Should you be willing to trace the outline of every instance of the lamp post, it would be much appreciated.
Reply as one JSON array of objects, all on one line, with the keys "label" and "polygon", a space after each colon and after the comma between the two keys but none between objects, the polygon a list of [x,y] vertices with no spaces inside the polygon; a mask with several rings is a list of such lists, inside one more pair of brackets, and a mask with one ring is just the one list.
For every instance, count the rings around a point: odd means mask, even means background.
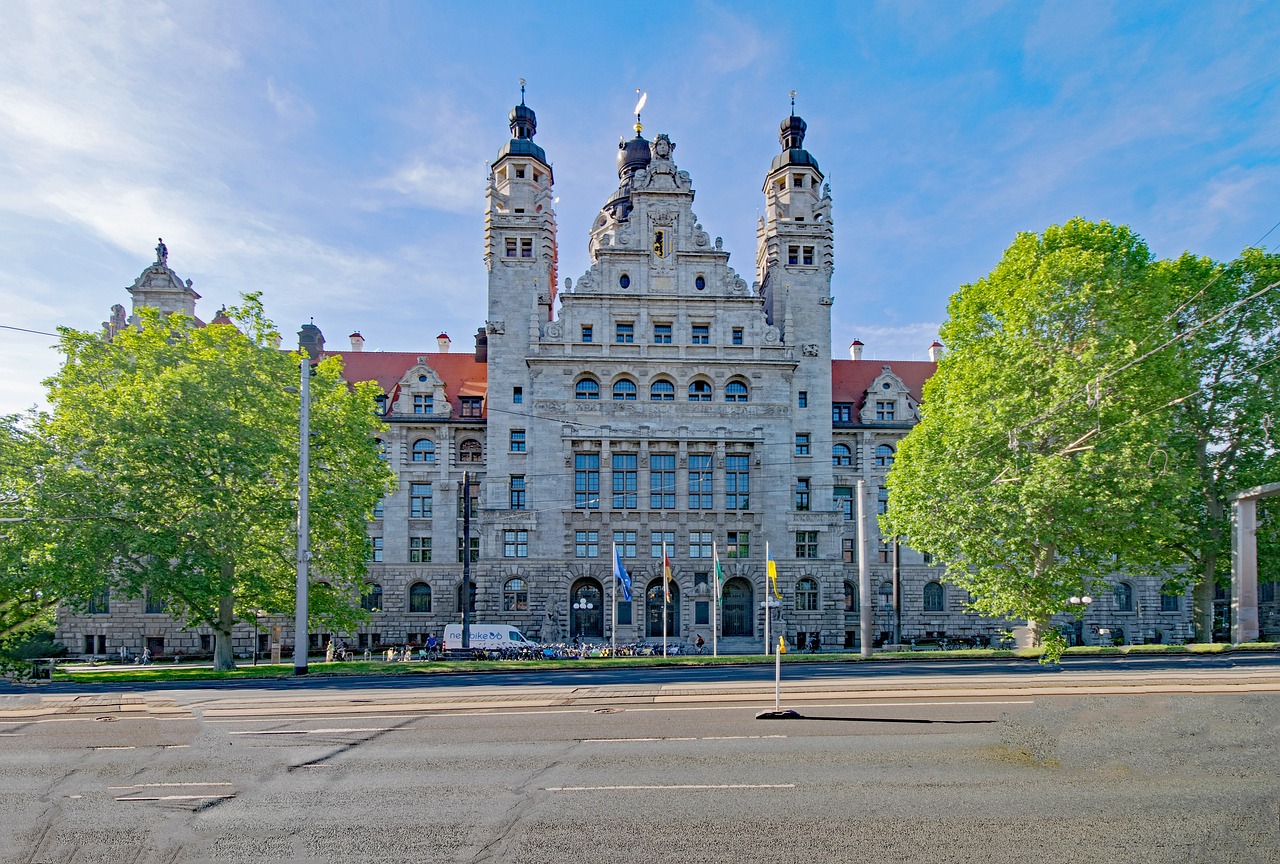
[{"label": "lamp post", "polygon": [[308,632],[308,567],[310,554],[309,545],[309,418],[310,406],[309,383],[311,372],[309,356],[304,351],[300,360],[299,479],[298,503],[296,600],[295,617],[294,674],[298,676],[307,674]]},{"label": "lamp post", "polygon": [[581,597],[580,599],[572,604],[572,608],[575,612],[575,621],[577,625],[577,629],[579,636],[585,628],[582,626],[582,622],[578,614],[588,612],[594,608],[594,604]]},{"label": "lamp post", "polygon": [[892,604],[893,591],[893,587],[891,583],[887,581],[882,583],[878,591],[882,598],[882,604],[886,614],[886,632],[892,629],[893,603]]},{"label": "lamp post", "polygon": [[1072,596],[1066,600],[1076,618],[1078,624],[1080,624],[1080,640],[1081,644],[1086,644],[1083,625],[1083,620],[1088,611],[1090,605],[1093,601],[1092,597],[1088,595]]}]

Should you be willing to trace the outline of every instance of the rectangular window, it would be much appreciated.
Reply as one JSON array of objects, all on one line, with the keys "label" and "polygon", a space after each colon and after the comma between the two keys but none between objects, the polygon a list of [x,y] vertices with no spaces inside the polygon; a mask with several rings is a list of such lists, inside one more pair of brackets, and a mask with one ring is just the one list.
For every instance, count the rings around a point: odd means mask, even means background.
[{"label": "rectangular window", "polygon": [[[472,488],[475,492],[470,499],[470,518],[474,520],[478,514],[478,507],[479,497],[478,484],[473,483]],[[456,516],[460,521],[464,515],[463,506],[463,500],[460,495],[457,500],[457,507]]]},{"label": "rectangular window", "polygon": [[731,510],[744,510],[749,509],[749,457],[745,455],[731,455],[725,457],[726,473],[726,497],[725,508]]},{"label": "rectangular window", "polygon": [[383,537],[370,537],[369,554],[369,561],[375,563],[379,563],[383,561]]},{"label": "rectangular window", "polygon": [[[480,558],[480,539],[477,535],[470,538],[470,559],[472,563],[478,562]],[[458,537],[456,546],[457,562],[462,564],[464,546],[462,537]]]},{"label": "rectangular window", "polygon": [[634,509],[638,507],[638,454],[613,454],[612,459],[612,475],[613,509]]},{"label": "rectangular window", "polygon": [[835,486],[833,490],[834,501],[836,508],[842,512],[846,520],[851,520],[855,518],[853,487],[849,486]]},{"label": "rectangular window", "polygon": [[731,558],[750,558],[750,531],[728,531],[726,543],[726,557]]},{"label": "rectangular window", "polygon": [[517,386],[512,389],[512,400],[513,404],[522,404],[523,400],[523,396],[522,387]]},{"label": "rectangular window", "polygon": [[431,553],[432,541],[430,537],[419,537],[409,537],[409,559],[411,563],[431,563]]},{"label": "rectangular window", "polygon": [[676,553],[675,544],[675,531],[668,532],[651,531],[651,558],[657,559],[661,559],[663,553],[664,543],[669,557]]},{"label": "rectangular window", "polygon": [[634,324],[630,322],[618,322],[615,327],[615,343],[629,344],[634,342]]},{"label": "rectangular window", "polygon": [[382,519],[384,516],[385,504],[384,499],[381,498],[375,503],[372,514],[372,519]]},{"label": "rectangular window", "polygon": [[818,531],[800,531],[795,534],[796,544],[796,558],[815,559],[818,557]]},{"label": "rectangular window", "polygon": [[513,475],[510,479],[509,489],[510,495],[510,509],[515,510],[522,510],[526,509],[526,494],[525,477],[522,475]]},{"label": "rectangular window", "polygon": [[532,238],[520,238],[520,258],[532,258],[533,256]]},{"label": "rectangular window", "polygon": [[516,239],[508,237],[505,241],[505,257],[517,257],[517,246]]},{"label": "rectangular window", "polygon": [[689,532],[689,558],[697,558],[712,559],[712,532],[706,531],[704,532]]},{"label": "rectangular window", "polygon": [[688,458],[688,508],[693,509],[711,509],[713,505],[712,480],[712,454],[691,454]]},{"label": "rectangular window", "polygon": [[419,518],[423,519],[432,518],[433,500],[432,483],[410,483],[410,518]]},{"label": "rectangular window", "polygon": [[510,433],[510,452],[517,453],[522,453],[526,452],[525,429],[513,429]]},{"label": "rectangular window", "polygon": [[525,167],[522,165],[520,165],[515,167],[515,177],[518,179],[525,179]]},{"label": "rectangular window", "polygon": [[710,605],[709,601],[702,600],[695,603],[695,625],[709,625],[710,621]]},{"label": "rectangular window", "polygon": [[809,478],[797,478],[795,486],[794,498],[795,510],[800,511],[809,511],[811,502],[811,484]]},{"label": "rectangular window", "polygon": [[634,531],[612,531],[613,543],[617,548],[620,556],[624,558],[637,558],[637,533]]},{"label": "rectangular window", "polygon": [[672,340],[672,325],[668,323],[666,324],[654,324],[653,340],[654,344],[671,344]]},{"label": "rectangular window", "polygon": [[793,177],[793,184],[792,184],[794,188],[803,188],[804,184],[804,174],[794,174]]},{"label": "rectangular window", "polygon": [[892,557],[893,542],[892,539],[886,540],[881,539],[878,543],[878,562],[886,564],[891,563]]},{"label": "rectangular window", "polygon": [[852,403],[833,403],[832,408],[832,417],[833,423],[839,424],[852,423]]},{"label": "rectangular window", "polygon": [[842,563],[849,564],[857,563],[856,554],[856,540],[853,538],[842,538]]},{"label": "rectangular window", "polygon": [[597,531],[575,531],[575,557],[582,558],[595,558],[599,557],[599,535]]},{"label": "rectangular window", "polygon": [[660,454],[650,456],[650,509],[671,509],[675,507],[676,493],[675,464],[676,458],[674,454]]},{"label": "rectangular window", "polygon": [[934,557],[931,553],[925,552],[922,555],[922,563],[927,566],[933,565],[934,561]]},{"label": "rectangular window", "polygon": [[895,417],[896,402],[892,401],[876,401],[876,421],[893,421]]},{"label": "rectangular window", "polygon": [[691,344],[698,345],[705,345],[709,344],[709,324],[693,324],[691,328]]},{"label": "rectangular window", "polygon": [[593,342],[593,325],[582,325],[581,330],[581,341],[584,343],[589,343]]},{"label": "rectangular window", "polygon": [[808,407],[808,392],[803,390],[798,392],[797,401],[798,408],[804,409]]},{"label": "rectangular window", "polygon": [[795,455],[800,456],[806,456],[811,455],[811,437],[810,433],[795,433]]},{"label": "rectangular window", "polygon": [[528,532],[524,530],[503,530],[503,557],[528,557]]},{"label": "rectangular window", "polygon": [[586,509],[597,509],[600,505],[600,454],[588,453],[577,453],[575,457],[575,508]]},{"label": "rectangular window", "polygon": [[734,327],[731,332],[731,344],[740,346],[744,344],[744,330],[740,327]]},{"label": "rectangular window", "polygon": [[433,413],[433,395],[415,394],[413,397],[413,414],[429,414]]},{"label": "rectangular window", "polygon": [[633,603],[619,600],[617,607],[617,625],[631,625],[633,622]]},{"label": "rectangular window", "polygon": [[483,401],[482,397],[476,397],[464,396],[460,398],[460,416],[466,418],[479,418],[482,414]]},{"label": "rectangular window", "polygon": [[889,491],[886,487],[882,486],[878,488],[877,499],[877,513],[882,515],[887,513],[889,501]]},{"label": "rectangular window", "polygon": [[814,262],[814,246],[804,246],[802,252],[802,264],[808,266],[812,266]]},{"label": "rectangular window", "polygon": [[798,245],[788,246],[788,265],[797,265],[799,262],[800,248]]}]

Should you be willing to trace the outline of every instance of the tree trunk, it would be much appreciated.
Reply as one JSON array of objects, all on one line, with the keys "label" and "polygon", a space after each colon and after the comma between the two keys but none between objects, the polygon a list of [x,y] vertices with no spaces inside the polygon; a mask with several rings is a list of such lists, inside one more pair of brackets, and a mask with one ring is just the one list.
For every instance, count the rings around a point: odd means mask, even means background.
[{"label": "tree trunk", "polygon": [[1216,587],[1216,562],[1225,512],[1223,501],[1218,497],[1213,467],[1208,450],[1207,435],[1202,433],[1198,436],[1196,454],[1197,465],[1200,475],[1204,498],[1207,541],[1201,551],[1201,580],[1193,589],[1193,620],[1195,631],[1195,642],[1213,642],[1213,603]]},{"label": "tree trunk", "polygon": [[215,645],[214,669],[220,671],[229,671],[236,668],[232,643],[232,632],[234,625],[234,598],[230,596],[225,596],[219,599],[219,610],[218,621],[214,629],[216,635]]}]

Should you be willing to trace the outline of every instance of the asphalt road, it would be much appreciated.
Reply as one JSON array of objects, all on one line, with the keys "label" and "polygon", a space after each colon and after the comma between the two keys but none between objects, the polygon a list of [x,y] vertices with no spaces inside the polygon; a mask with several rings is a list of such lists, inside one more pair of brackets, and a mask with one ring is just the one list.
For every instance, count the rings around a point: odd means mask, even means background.
[{"label": "asphalt road", "polygon": [[1280,862],[1280,666],[1274,658],[1232,664],[1150,664],[1048,672],[1009,665],[958,674],[937,665],[867,675],[869,668],[788,667],[782,702],[803,716],[792,720],[755,720],[773,701],[772,681],[759,670],[652,670],[653,678],[613,680],[589,672],[541,676],[452,676],[421,686],[316,681],[274,688],[38,692],[0,697],[0,862],[578,862],[1036,862]]}]

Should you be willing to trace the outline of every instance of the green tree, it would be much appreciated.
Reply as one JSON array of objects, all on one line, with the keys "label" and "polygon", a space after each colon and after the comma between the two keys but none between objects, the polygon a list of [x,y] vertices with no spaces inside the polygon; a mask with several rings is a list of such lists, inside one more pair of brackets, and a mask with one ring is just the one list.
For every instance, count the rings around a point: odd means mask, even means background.
[{"label": "green tree", "polygon": [[[1115,571],[1150,572],[1174,566],[1189,528],[1157,505],[1186,493],[1188,473],[1168,447],[1171,410],[1158,410],[1176,396],[1186,377],[1175,351],[1157,352],[1138,362],[1142,344],[1175,308],[1168,281],[1161,278],[1144,243],[1126,227],[1075,220],[1038,234],[1020,234],[989,276],[953,294],[941,336],[949,351],[925,387],[921,421],[903,440],[888,478],[892,499],[881,528],[932,554],[947,567],[947,579],[970,593],[975,612],[1027,620],[1038,635],[1068,601]],[[1046,641],[1049,659],[1056,659],[1062,640]]]},{"label": "green tree", "polygon": [[[1173,442],[1191,472],[1196,493],[1169,505],[1182,505],[1181,518],[1193,526],[1182,547],[1188,563],[1187,578],[1194,581],[1196,635],[1205,642],[1212,639],[1214,590],[1230,578],[1230,493],[1280,480],[1280,432],[1275,427],[1280,411],[1280,257],[1249,248],[1236,261],[1223,265],[1187,254],[1174,261],[1160,262],[1159,269],[1179,304],[1170,322],[1170,340],[1185,365],[1187,398],[1178,404]],[[1260,554],[1275,546],[1275,524],[1263,520],[1258,537]],[[1263,553],[1260,558],[1261,578],[1275,580],[1275,556]]]},{"label": "green tree", "polygon": [[26,565],[22,550],[42,541],[29,521],[30,507],[40,476],[36,466],[41,464],[44,451],[38,438],[31,434],[30,425],[34,418],[11,415],[0,418],[0,645],[26,631],[51,626],[58,596],[47,588]]},{"label": "green tree", "polygon": [[[38,418],[34,431],[41,445],[40,481],[31,494],[25,542],[20,550],[26,572],[77,608],[105,586],[131,597],[147,593],[164,601],[170,614],[189,625],[208,625],[216,635],[216,667],[234,668],[230,636],[236,620],[252,620],[260,612],[294,608],[300,355],[269,348],[275,334],[254,294],[228,313],[238,324],[198,326],[189,318],[143,310],[140,328],[119,332],[110,343],[95,334],[63,330],[61,343],[67,362],[47,383],[52,414]],[[393,479],[372,438],[380,427],[370,384],[346,385],[336,357],[316,363],[311,384],[311,571],[334,589],[313,592],[311,616],[327,616],[339,627],[361,617],[354,603],[362,589],[367,557],[366,519]]]}]

